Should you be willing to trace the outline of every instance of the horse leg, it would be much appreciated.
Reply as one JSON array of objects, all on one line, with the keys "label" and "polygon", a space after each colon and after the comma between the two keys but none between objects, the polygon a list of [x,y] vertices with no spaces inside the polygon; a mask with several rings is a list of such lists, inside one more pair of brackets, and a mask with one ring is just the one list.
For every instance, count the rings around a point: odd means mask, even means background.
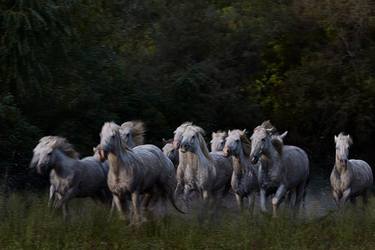
[{"label": "horse leg", "polygon": [[261,211],[266,213],[267,212],[266,203],[266,190],[263,188],[261,188],[260,191],[260,201]]},{"label": "horse leg", "polygon": [[152,198],[152,194],[148,193],[146,193],[143,197],[142,202],[142,206],[145,211],[148,211],[150,202]]},{"label": "horse leg", "polygon": [[110,220],[113,216],[114,210],[116,205],[115,204],[114,200],[112,199],[110,210],[109,217]]},{"label": "horse leg", "polygon": [[302,202],[305,190],[305,184],[303,183],[299,185],[296,189],[296,198],[295,203],[293,207],[297,209],[297,210],[299,209]]},{"label": "horse leg", "polygon": [[113,198],[111,211],[112,210],[113,212],[114,208],[115,207],[116,207],[121,219],[125,220],[125,215],[124,206],[122,200],[119,195],[115,195],[114,193]]},{"label": "horse leg", "polygon": [[[297,196],[296,193],[297,193],[296,189],[292,189],[294,190],[291,190],[287,193],[285,203],[287,208],[291,208],[291,207],[295,206]],[[295,197],[292,196],[295,194]],[[294,197],[294,201],[293,199]]]},{"label": "horse leg", "polygon": [[255,201],[256,196],[255,192],[252,192],[248,197],[249,207],[250,215],[253,215],[254,211]]},{"label": "horse leg", "polygon": [[133,209],[133,213],[132,224],[136,224],[140,222],[141,222],[140,204],[140,197],[138,193],[137,192],[133,192],[131,195],[132,205]]},{"label": "horse leg", "polygon": [[189,210],[190,206],[190,195],[192,191],[192,189],[187,185],[186,184],[183,190],[183,200],[185,207],[185,209]]},{"label": "horse leg", "polygon": [[301,204],[303,201],[304,196],[305,192],[305,183],[301,183],[296,189],[295,194],[296,194],[295,203],[293,207],[294,211],[295,216],[298,212],[300,208]]},{"label": "horse leg", "polygon": [[54,205],[53,202],[54,204],[55,194],[55,189],[53,185],[50,185],[49,195],[48,206],[50,208]]},{"label": "horse leg", "polygon": [[238,207],[242,212],[243,210],[243,197],[236,193],[235,196]]},{"label": "horse leg", "polygon": [[67,221],[69,214],[68,204],[67,203],[63,203],[65,204],[62,204],[62,209],[63,217],[64,221]]},{"label": "horse leg", "polygon": [[333,190],[332,192],[333,198],[338,208],[340,208],[340,197],[338,193],[337,192]]},{"label": "horse leg", "polygon": [[351,193],[351,188],[349,188],[345,190],[342,195],[340,203],[341,206],[345,206],[344,205],[349,198]]},{"label": "horse leg", "polygon": [[273,217],[277,217],[277,209],[287,190],[286,189],[285,185],[281,184],[278,188],[275,195],[272,200],[273,212]]}]

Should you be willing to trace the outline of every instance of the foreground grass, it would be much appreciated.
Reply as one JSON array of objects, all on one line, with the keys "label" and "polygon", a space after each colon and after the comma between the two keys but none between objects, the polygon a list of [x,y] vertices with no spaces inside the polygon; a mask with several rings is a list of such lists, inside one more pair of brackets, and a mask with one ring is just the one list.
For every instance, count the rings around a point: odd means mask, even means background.
[{"label": "foreground grass", "polygon": [[351,210],[339,214],[333,213],[323,218],[311,220],[294,220],[285,216],[275,219],[259,215],[252,218],[246,215],[239,215],[233,211],[221,211],[214,221],[204,222],[194,215],[181,215],[173,214],[160,219],[151,220],[138,227],[132,227],[117,219],[108,220],[108,209],[84,199],[73,204],[73,214],[69,222],[64,222],[58,213],[50,211],[46,206],[46,196],[18,194],[5,199],[1,199],[0,205],[0,249],[7,249],[375,249],[375,211],[373,205],[365,212],[359,209],[355,211]]}]

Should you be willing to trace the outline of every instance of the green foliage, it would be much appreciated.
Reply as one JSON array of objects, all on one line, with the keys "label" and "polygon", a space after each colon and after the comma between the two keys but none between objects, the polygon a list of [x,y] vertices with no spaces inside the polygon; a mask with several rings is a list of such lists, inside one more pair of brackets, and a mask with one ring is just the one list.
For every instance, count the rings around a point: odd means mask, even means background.
[{"label": "green foliage", "polygon": [[[33,138],[33,145],[38,141],[32,136],[52,134],[66,136],[83,155],[91,154],[91,148],[99,142],[98,133],[103,122],[113,120],[120,123],[132,119],[143,119],[148,127],[147,142],[160,144],[162,137],[168,138],[175,127],[186,120],[193,121],[208,130],[236,128],[253,128],[265,119],[271,119],[280,130],[289,130],[288,143],[299,145],[307,149],[313,160],[325,160],[333,155],[332,136],[341,131],[349,132],[355,139],[353,155],[372,161],[375,131],[375,78],[373,66],[375,62],[375,5],[370,1],[311,0],[291,1],[253,0],[217,1],[200,0],[168,1],[164,0],[128,1],[51,0],[37,1],[6,0],[0,3],[0,92],[13,96],[12,106],[18,110],[20,122],[30,128],[17,132],[2,128],[1,135],[8,134]],[[32,148],[29,142],[20,147],[9,136],[2,143],[2,154],[8,156],[17,149],[23,162],[27,161]],[[0,117],[8,117],[3,112]]]}]

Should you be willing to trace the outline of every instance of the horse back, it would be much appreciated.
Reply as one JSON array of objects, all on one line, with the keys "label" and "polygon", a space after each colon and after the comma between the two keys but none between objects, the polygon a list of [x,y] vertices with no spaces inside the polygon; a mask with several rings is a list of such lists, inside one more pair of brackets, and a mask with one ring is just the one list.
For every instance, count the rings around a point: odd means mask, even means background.
[{"label": "horse back", "polygon": [[283,174],[284,175],[282,179],[290,184],[298,184],[302,182],[306,182],[308,178],[309,174],[309,160],[307,155],[305,151],[300,148],[295,146],[285,145],[282,152],[282,165],[284,169]]},{"label": "horse back", "polygon": [[352,172],[351,188],[353,193],[358,192],[364,189],[372,186],[373,182],[373,175],[372,170],[368,163],[362,160],[351,159],[348,163],[348,166]]},{"label": "horse back", "polygon": [[175,171],[174,166],[170,159],[157,147],[155,145],[148,144],[144,145],[137,146],[132,149],[136,156],[140,164],[139,170],[142,174],[144,180],[143,180],[146,186],[152,186],[155,182],[162,183],[170,185],[173,185],[173,180],[175,183]]},{"label": "horse back", "polygon": [[221,152],[211,152],[210,155],[212,157],[216,171],[216,175],[214,187],[219,188],[224,186],[230,183],[233,170],[231,158],[225,157],[224,156]]}]

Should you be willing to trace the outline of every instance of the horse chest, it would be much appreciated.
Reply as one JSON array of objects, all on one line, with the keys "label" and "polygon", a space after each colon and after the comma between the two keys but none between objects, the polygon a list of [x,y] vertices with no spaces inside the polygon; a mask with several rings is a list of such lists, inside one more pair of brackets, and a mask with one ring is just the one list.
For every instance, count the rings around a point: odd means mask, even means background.
[{"label": "horse chest", "polygon": [[65,178],[63,179],[59,179],[55,184],[56,191],[61,194],[63,194],[67,192],[71,187],[73,182],[72,179],[73,178]]},{"label": "horse chest", "polygon": [[280,175],[278,171],[274,168],[268,168],[266,167],[261,169],[261,180],[262,186],[269,187],[271,187],[278,186],[280,182]]},{"label": "horse chest", "polygon": [[112,193],[119,194],[123,193],[127,191],[132,191],[134,186],[134,178],[131,178],[125,175],[118,175],[109,173],[107,181],[108,187]]},{"label": "horse chest", "polygon": [[348,175],[344,174],[335,174],[331,181],[331,184],[334,190],[337,191],[342,192],[346,190],[350,185],[350,178]]}]

